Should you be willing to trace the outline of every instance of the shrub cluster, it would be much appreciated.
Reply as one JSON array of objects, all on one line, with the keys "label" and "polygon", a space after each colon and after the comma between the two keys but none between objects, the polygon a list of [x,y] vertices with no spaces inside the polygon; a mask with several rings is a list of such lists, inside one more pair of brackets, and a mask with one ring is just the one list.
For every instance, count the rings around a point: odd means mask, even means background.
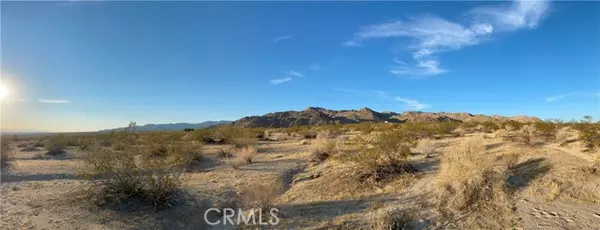
[{"label": "shrub cluster", "polygon": [[85,166],[85,175],[87,179],[102,178],[98,180],[92,180],[94,186],[90,194],[104,202],[115,203],[126,201],[140,201],[145,204],[150,204],[160,207],[171,205],[180,192],[179,187],[182,174],[191,163],[200,159],[201,154],[197,151],[197,147],[193,147],[172,143],[165,145],[145,146],[130,130],[118,134],[121,138],[118,143],[123,149],[117,150],[96,145],[90,147],[84,158]]},{"label": "shrub cluster", "polygon": [[410,149],[416,145],[416,138],[408,132],[402,129],[396,129],[375,133],[368,137],[361,137],[356,140],[354,150],[341,155],[341,159],[355,163],[360,169],[358,177],[361,181],[368,180],[378,182],[397,174],[412,172],[416,170],[406,161],[411,153]]}]

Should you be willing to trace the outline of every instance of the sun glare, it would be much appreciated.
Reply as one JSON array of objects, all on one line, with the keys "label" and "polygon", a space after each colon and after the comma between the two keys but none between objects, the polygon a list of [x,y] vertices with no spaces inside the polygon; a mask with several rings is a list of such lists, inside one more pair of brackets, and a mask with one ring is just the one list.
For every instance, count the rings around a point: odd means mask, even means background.
[{"label": "sun glare", "polygon": [[9,91],[7,87],[4,84],[0,83],[0,100],[4,100],[4,98],[8,95]]}]

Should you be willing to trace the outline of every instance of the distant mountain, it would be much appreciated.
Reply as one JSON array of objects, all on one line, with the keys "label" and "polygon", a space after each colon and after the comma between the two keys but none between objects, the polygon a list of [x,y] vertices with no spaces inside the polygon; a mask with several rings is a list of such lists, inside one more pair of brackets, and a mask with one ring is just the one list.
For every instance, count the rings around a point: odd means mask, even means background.
[{"label": "distant mountain", "polygon": [[[136,126],[136,131],[174,131],[183,130],[187,128],[197,129],[202,128],[206,128],[218,125],[225,124],[230,124],[232,121],[206,121],[201,123],[180,123],[158,124],[149,124],[138,126]],[[118,128],[101,130],[98,132],[107,132],[124,130],[126,127],[122,127]]]},{"label": "distant mountain", "polygon": [[541,121],[541,119],[534,117],[520,116],[514,117],[475,115],[468,113],[444,113],[422,112],[405,112],[401,113],[389,112],[377,112],[368,108],[364,108],[357,110],[332,110],[316,107],[309,107],[301,111],[287,111],[270,113],[260,116],[251,116],[245,117],[233,122],[233,126],[244,127],[270,127],[274,128],[283,127],[288,127],[296,125],[312,125],[335,124],[349,124],[363,122],[390,122],[394,123],[411,122],[441,122],[445,121],[466,122],[474,121],[479,122],[491,121],[494,122],[499,122],[511,120],[522,122],[530,122]]}]

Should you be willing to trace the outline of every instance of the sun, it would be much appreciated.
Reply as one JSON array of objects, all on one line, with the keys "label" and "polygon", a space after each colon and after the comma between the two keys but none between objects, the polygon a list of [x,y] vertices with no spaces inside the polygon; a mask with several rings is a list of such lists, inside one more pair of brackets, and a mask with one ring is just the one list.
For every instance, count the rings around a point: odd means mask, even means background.
[{"label": "sun", "polygon": [[5,99],[5,97],[9,94],[9,90],[8,89],[4,84],[0,83],[0,101]]}]

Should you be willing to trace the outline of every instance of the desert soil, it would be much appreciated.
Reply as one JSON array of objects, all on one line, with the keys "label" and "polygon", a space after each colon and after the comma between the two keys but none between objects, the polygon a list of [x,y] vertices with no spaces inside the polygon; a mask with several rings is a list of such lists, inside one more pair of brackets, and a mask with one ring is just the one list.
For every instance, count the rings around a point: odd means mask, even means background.
[{"label": "desert soil", "polygon": [[[379,187],[362,185],[352,180],[352,167],[332,160],[316,165],[310,165],[309,145],[301,144],[299,140],[259,142],[259,153],[255,163],[233,169],[216,157],[216,150],[225,146],[205,146],[206,157],[203,163],[185,174],[184,187],[196,200],[197,205],[187,205],[157,212],[107,209],[92,205],[81,196],[81,190],[88,183],[77,176],[84,166],[76,149],[69,149],[67,157],[38,159],[44,151],[30,152],[17,151],[13,167],[10,173],[3,173],[0,189],[1,197],[1,219],[2,229],[140,229],[210,229],[203,222],[203,210],[228,202],[236,191],[255,183],[277,180],[284,180],[285,190],[277,199],[276,205],[280,208],[282,216],[281,222],[275,229],[332,229],[363,228],[362,224],[375,210],[396,209],[412,210],[416,215],[413,226],[427,226],[433,216],[432,212],[424,207],[423,201],[436,173],[440,157],[446,148],[467,137],[435,139],[436,153],[426,158],[417,148],[412,158],[420,172],[412,177],[404,177]],[[516,151],[526,174],[513,176],[513,184],[523,187],[518,191],[515,205],[522,229],[600,229],[600,204],[562,197],[552,200],[530,191],[529,184],[534,178],[548,176],[592,163],[588,153],[582,153],[576,142],[566,146],[547,144],[533,148],[520,147],[492,138],[489,142],[489,148],[495,151]],[[592,176],[581,179],[582,183],[600,193],[600,178]],[[552,169],[543,168],[549,164]],[[219,226],[212,229],[224,228]]]}]

